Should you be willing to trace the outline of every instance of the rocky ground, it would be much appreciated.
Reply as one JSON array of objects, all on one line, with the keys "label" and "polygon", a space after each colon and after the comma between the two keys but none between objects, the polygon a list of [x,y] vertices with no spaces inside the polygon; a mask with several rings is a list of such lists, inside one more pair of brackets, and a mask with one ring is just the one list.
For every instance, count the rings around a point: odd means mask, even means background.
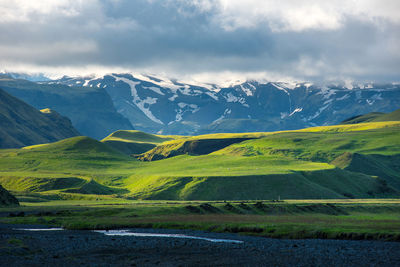
[{"label": "rocky ground", "polygon": [[255,237],[241,236],[233,234],[220,234],[186,230],[131,229],[135,232],[174,233],[212,238],[240,240],[244,243],[217,243],[201,240],[158,237],[108,236],[90,231],[31,231],[13,230],[17,228],[38,228],[38,226],[0,224],[0,266],[146,266],[393,266],[400,266],[400,243],[372,241],[314,240],[284,240]]}]

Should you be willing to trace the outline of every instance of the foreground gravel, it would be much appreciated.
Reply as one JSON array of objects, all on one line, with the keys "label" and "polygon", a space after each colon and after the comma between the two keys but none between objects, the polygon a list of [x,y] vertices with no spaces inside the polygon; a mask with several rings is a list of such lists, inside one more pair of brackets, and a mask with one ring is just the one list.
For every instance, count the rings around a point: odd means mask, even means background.
[{"label": "foreground gravel", "polygon": [[43,228],[38,226],[0,224],[0,266],[146,266],[393,266],[400,266],[400,243],[390,242],[367,241],[321,240],[284,240],[256,237],[241,236],[234,234],[220,234],[186,230],[130,229],[134,232],[153,233],[183,234],[211,238],[240,240],[244,243],[215,243],[203,240],[156,237],[108,236],[90,231],[49,231],[35,232],[16,230],[12,228]]}]

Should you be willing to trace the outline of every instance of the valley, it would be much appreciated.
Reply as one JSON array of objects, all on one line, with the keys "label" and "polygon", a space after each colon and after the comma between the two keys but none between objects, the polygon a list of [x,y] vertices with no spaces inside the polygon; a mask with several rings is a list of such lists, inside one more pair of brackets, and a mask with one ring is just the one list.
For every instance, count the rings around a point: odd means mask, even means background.
[{"label": "valley", "polygon": [[339,267],[400,266],[400,1],[392,0],[281,1],[269,0],[176,0],[12,1],[0,0],[0,221],[0,266],[105,266],[220,266]]},{"label": "valley", "polygon": [[306,238],[398,241],[400,237],[399,227],[400,167],[400,119],[397,110],[389,114],[375,113],[351,118],[342,124],[272,132],[224,133],[197,135],[164,135],[147,133],[137,130],[117,130],[99,141],[85,136],[77,136],[54,142],[0,150],[0,184],[18,199],[18,203],[0,209],[0,222],[4,224],[43,225],[73,230],[150,228],[155,229],[186,229],[277,238],[302,239]]}]

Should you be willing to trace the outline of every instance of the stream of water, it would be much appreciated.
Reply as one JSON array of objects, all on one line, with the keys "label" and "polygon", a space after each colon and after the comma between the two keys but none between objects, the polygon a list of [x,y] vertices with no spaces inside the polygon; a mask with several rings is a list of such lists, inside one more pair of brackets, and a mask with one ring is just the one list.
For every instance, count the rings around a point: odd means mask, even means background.
[{"label": "stream of water", "polygon": [[153,237],[172,238],[193,239],[199,240],[203,240],[211,242],[236,243],[242,243],[244,242],[239,240],[223,239],[219,239],[204,237],[187,235],[179,234],[172,234],[150,233],[145,233],[131,232],[128,230],[96,230],[93,232],[96,232],[104,234],[110,236],[126,236],[147,237]]},{"label": "stream of water", "polygon": [[[127,236],[144,237],[148,237],[175,238],[188,239],[201,240],[218,243],[235,243],[239,244],[244,242],[239,240],[223,239],[210,238],[206,237],[188,235],[180,234],[172,234],[152,233],[148,233],[130,232],[130,230],[95,230],[92,232],[101,233],[108,236]],[[32,231],[56,231],[65,230],[62,228],[13,228],[13,230]]]}]

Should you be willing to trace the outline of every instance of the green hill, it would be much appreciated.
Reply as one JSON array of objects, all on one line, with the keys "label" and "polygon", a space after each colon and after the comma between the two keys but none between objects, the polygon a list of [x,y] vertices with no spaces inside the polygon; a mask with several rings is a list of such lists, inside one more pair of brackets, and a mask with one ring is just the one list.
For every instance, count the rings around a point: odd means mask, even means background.
[{"label": "green hill", "polygon": [[[388,150],[392,145],[397,152],[398,149],[397,132],[400,128],[400,122],[379,122],[375,123],[366,123],[354,125],[345,125],[316,127],[299,130],[264,133],[220,134],[213,134],[196,136],[178,139],[163,143],[151,150],[139,156],[139,159],[148,161],[161,159],[185,154],[202,155],[211,153],[250,156],[269,154],[279,154],[285,156],[289,153],[297,155],[299,159],[314,160],[323,156],[322,153],[326,154],[322,162],[329,162],[342,153],[357,147],[363,152],[369,149],[369,153],[376,150]],[[365,137],[366,141],[362,141]],[[383,143],[379,143],[382,139]]]},{"label": "green hill", "polygon": [[[400,122],[388,121],[307,128],[303,130],[262,133],[214,134],[188,137],[151,135],[136,131],[118,131],[101,142],[85,137],[71,138],[54,143],[11,150],[0,150],[0,181],[7,189],[19,192],[40,192],[48,194],[75,195],[99,194],[103,195],[116,194],[138,199],[236,200],[245,199],[308,198],[312,199],[327,198],[379,198],[400,196],[400,168],[398,164],[400,152]],[[105,140],[118,140],[122,146],[131,143],[144,144],[152,144],[157,146],[138,157],[148,156],[147,161],[140,161],[116,150]]]},{"label": "green hill", "polygon": [[376,121],[400,121],[400,109],[398,109],[390,113],[386,114],[383,115],[373,120]]},{"label": "green hill", "polygon": [[129,155],[134,154],[141,154],[150,150],[155,147],[159,144],[180,137],[176,136],[166,136],[150,134],[135,130],[120,130],[115,132],[114,132],[102,140],[102,142],[108,145],[121,152]]},{"label": "green hill", "polygon": [[[105,176],[109,185],[111,179],[124,174],[118,173],[122,165],[125,171],[127,165],[135,160],[101,142],[88,137],[79,136],[66,139],[53,143],[26,147],[16,150],[0,150],[0,182],[9,190],[21,192],[39,192],[68,193],[70,188],[74,193],[85,194],[92,192],[96,192],[96,194],[105,194],[121,192],[121,190],[111,188],[107,185],[101,184]],[[112,170],[111,174],[107,173]]]},{"label": "green hill", "polygon": [[368,155],[363,154],[346,152],[339,156],[331,163],[343,169],[355,172],[363,173],[369,175],[377,176],[385,179],[386,183],[391,185],[395,188],[400,189],[400,154],[391,155],[367,154]]},{"label": "green hill", "polygon": [[37,144],[52,142],[66,138],[79,135],[79,131],[75,130],[68,118],[63,117],[54,111],[47,109],[41,111],[37,110],[29,105],[0,89],[0,148],[14,148]]},{"label": "green hill", "polygon": [[400,121],[400,109],[398,109],[390,113],[373,112],[363,115],[352,117],[343,121],[341,124],[353,124],[371,122],[395,121]]},{"label": "green hill", "polygon": [[294,171],[284,174],[254,175],[224,176],[171,177],[147,177],[132,179],[133,183],[128,186],[135,198],[156,199],[212,200],[278,199],[279,197],[283,199],[321,199],[332,198],[336,199],[345,198],[395,197],[399,196],[399,192],[390,187],[385,186],[380,180],[369,176],[358,173],[353,173],[337,169],[322,169],[321,170],[298,172],[300,171]]},{"label": "green hill", "polygon": [[177,140],[173,142],[169,142],[158,146],[138,157],[139,159],[147,161],[158,160],[184,154],[199,155],[204,155],[221,149],[235,143],[239,143],[243,141],[250,139],[243,137],[241,138],[221,138],[199,139],[183,139]]},{"label": "green hill", "polygon": [[102,185],[93,180],[90,180],[90,181],[77,188],[72,188],[64,190],[64,192],[71,193],[86,194],[105,195],[109,195],[129,192],[126,189],[114,188]]}]

